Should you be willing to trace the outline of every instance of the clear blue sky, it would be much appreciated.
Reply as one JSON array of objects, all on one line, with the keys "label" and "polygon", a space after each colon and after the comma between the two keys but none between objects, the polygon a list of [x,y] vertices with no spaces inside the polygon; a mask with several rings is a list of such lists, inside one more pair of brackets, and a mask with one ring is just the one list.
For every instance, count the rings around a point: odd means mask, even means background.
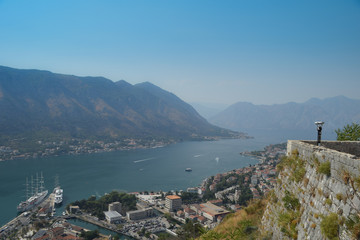
[{"label": "clear blue sky", "polygon": [[285,103],[290,101],[303,102],[312,97],[322,98],[343,95],[352,98],[360,99],[360,0],[281,0],[238,0],[234,1],[186,0],[149,1],[119,0],[82,0],[38,0],[34,1],[0,0],[0,65],[17,68],[49,70],[53,72],[85,76],[103,76],[115,81],[123,79],[133,84],[148,81],[176,94],[187,102],[208,102],[232,104],[238,101],[245,101],[261,104]]}]

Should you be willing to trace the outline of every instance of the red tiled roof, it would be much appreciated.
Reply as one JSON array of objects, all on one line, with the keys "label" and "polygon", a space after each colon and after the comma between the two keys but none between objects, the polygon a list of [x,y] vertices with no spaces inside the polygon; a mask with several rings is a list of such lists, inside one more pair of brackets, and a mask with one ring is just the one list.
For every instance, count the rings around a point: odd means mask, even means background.
[{"label": "red tiled roof", "polygon": [[172,200],[178,199],[182,199],[178,196],[176,195],[169,195],[165,197]]}]

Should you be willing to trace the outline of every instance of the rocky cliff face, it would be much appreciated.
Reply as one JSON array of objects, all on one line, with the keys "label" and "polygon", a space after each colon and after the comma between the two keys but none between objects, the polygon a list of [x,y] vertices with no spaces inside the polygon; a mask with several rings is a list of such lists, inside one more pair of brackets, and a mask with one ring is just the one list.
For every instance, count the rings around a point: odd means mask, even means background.
[{"label": "rocky cliff face", "polygon": [[287,156],[278,167],[280,171],[278,181],[262,219],[262,232],[272,233],[272,239],[360,239],[360,222],[359,218],[360,208],[360,160],[359,156],[360,142],[325,142],[320,146],[316,146],[314,141],[288,141]]}]

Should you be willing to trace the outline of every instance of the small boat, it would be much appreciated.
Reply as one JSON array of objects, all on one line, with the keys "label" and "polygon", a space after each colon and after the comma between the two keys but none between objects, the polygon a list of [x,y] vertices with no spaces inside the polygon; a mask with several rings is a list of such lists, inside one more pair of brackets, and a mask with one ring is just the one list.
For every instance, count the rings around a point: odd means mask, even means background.
[{"label": "small boat", "polygon": [[193,170],[190,168],[186,168],[185,171],[190,172]]}]

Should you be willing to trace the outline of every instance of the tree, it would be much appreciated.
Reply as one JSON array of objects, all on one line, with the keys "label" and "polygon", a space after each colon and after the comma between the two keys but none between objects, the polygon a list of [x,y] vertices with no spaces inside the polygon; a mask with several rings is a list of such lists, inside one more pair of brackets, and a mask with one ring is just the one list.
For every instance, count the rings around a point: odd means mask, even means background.
[{"label": "tree", "polygon": [[98,230],[88,231],[86,232],[82,230],[80,236],[81,237],[82,237],[86,240],[91,240],[98,237],[99,236],[99,232]]},{"label": "tree", "polygon": [[352,125],[347,124],[347,125],[342,128],[344,129],[339,129],[335,130],[335,131],[337,135],[337,140],[340,141],[360,141],[360,124],[354,123],[350,124]]},{"label": "tree", "polygon": [[201,224],[196,221],[194,223],[192,220],[188,219],[186,219],[186,222],[178,232],[178,238],[181,240],[189,239],[193,239],[198,237],[206,232],[206,230],[205,228],[201,226]]}]

